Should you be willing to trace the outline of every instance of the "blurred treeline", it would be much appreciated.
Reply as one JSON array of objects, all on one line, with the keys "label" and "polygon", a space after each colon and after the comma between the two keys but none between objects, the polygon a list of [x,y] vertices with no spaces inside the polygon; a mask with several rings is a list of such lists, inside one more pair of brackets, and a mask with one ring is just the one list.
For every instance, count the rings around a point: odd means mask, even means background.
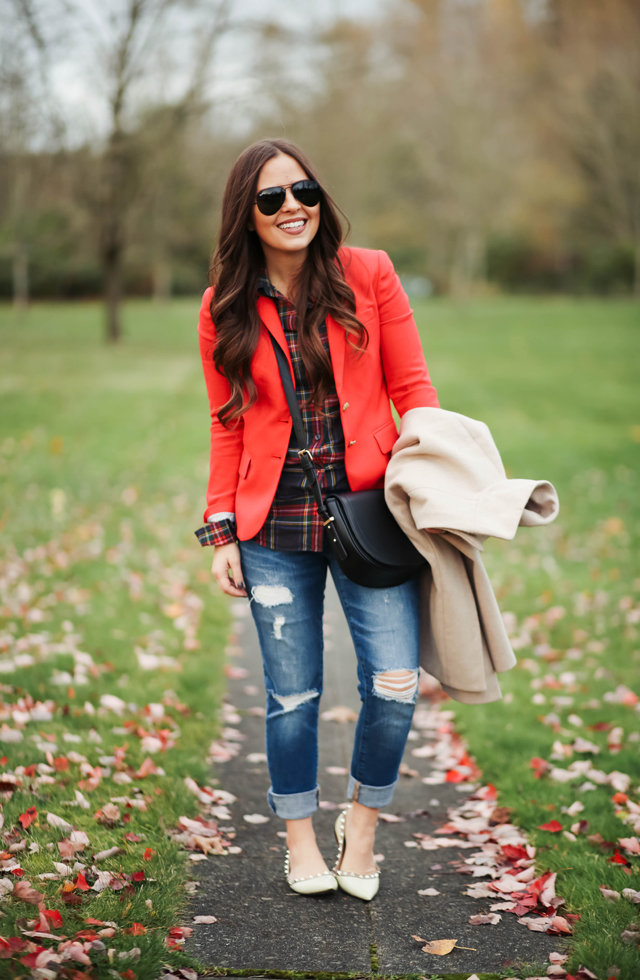
[{"label": "blurred treeline", "polygon": [[[270,21],[268,0],[261,3],[260,17],[238,21],[232,0],[101,0],[105,28],[82,42],[94,61],[86,69],[104,110],[102,129],[83,138],[71,137],[64,111],[47,95],[49,74],[70,50],[58,41],[78,11],[66,0],[56,8],[57,42],[47,37],[47,4],[29,0],[1,0],[3,26],[0,55],[0,295],[25,303],[27,295],[69,298],[106,292],[112,304],[111,333],[117,333],[117,303],[121,292],[163,296],[198,292],[204,287],[226,174],[239,149],[263,135],[284,135],[299,141],[319,166],[329,190],[352,221],[351,243],[387,249],[402,274],[429,280],[436,292],[460,295],[495,290],[640,293],[640,3],[636,0],[387,0],[373,17],[302,26]],[[257,96],[230,106],[209,84],[210,71],[226,35],[251,52],[247,71]],[[172,51],[172,33],[183,15],[195,32],[181,34]]]}]

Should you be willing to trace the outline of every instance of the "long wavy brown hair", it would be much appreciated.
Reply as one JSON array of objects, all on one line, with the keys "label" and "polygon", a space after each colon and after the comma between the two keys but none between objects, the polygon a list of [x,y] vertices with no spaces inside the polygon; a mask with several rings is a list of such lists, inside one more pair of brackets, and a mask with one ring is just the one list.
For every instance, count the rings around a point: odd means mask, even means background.
[{"label": "long wavy brown hair", "polygon": [[[264,267],[264,257],[258,234],[248,229],[260,171],[266,161],[280,154],[287,154],[297,161],[308,177],[321,183],[314,167],[297,145],[285,139],[263,139],[244,150],[232,168],[224,193],[219,240],[210,265],[210,284],[215,287],[211,305],[211,315],[216,329],[216,341],[212,355],[216,369],[228,380],[231,390],[230,399],[216,411],[218,418],[225,426],[240,418],[257,400],[257,389],[251,374],[251,364],[258,342],[261,328],[257,308],[257,280]],[[344,239],[339,210],[324,188],[320,204],[320,218],[318,230],[309,246],[306,260],[296,282],[294,299],[297,312],[297,328],[303,362],[314,391],[314,405],[320,410],[334,381],[330,359],[320,340],[319,327],[329,313],[343,327],[353,348],[362,352],[368,341],[366,329],[355,316],[355,297],[345,278],[338,251]]]}]

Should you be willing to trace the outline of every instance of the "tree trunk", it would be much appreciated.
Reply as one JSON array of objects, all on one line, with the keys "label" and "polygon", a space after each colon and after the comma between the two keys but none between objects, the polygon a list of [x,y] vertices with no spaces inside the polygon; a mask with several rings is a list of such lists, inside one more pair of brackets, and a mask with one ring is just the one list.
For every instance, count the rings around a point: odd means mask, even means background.
[{"label": "tree trunk", "polygon": [[12,270],[13,288],[13,302],[14,308],[17,312],[22,313],[26,312],[29,303],[28,248],[24,242],[18,242],[15,246],[13,256]]},{"label": "tree trunk", "polygon": [[119,233],[119,221],[112,215],[102,248],[102,262],[104,274],[105,322],[105,340],[109,343],[117,343],[122,335],[120,319],[120,306],[122,295],[122,260],[123,248],[122,239]]}]

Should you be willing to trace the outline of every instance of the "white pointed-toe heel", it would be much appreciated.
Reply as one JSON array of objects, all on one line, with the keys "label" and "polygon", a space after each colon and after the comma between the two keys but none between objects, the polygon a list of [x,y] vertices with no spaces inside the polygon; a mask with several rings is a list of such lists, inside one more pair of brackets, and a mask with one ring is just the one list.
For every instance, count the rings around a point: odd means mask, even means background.
[{"label": "white pointed-toe heel", "polygon": [[285,859],[285,876],[290,888],[295,892],[306,895],[320,894],[337,890],[338,884],[335,875],[331,872],[324,872],[320,874],[304,877],[291,879],[289,876],[290,866],[290,856],[289,851],[287,848]]},{"label": "white pointed-toe heel", "polygon": [[359,874],[352,872],[339,870],[341,865],[346,845],[346,814],[349,807],[338,816],[334,827],[334,831],[338,846],[337,860],[333,872],[337,879],[338,886],[347,893],[364,901],[371,901],[379,890],[379,881],[380,873],[376,864],[376,871],[366,874]]}]

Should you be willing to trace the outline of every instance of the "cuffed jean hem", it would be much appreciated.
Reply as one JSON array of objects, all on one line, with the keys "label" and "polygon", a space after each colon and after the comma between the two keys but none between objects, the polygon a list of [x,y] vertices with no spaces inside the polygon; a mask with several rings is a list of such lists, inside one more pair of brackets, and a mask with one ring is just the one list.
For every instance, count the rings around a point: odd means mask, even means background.
[{"label": "cuffed jean hem", "polygon": [[289,794],[275,794],[270,786],[267,795],[268,803],[272,811],[282,819],[290,820],[301,819],[311,816],[318,808],[319,794],[319,785],[313,790],[301,793]]},{"label": "cuffed jean hem", "polygon": [[350,774],[347,794],[349,799],[371,808],[380,808],[388,805],[392,801],[397,780],[393,783],[385,786],[375,787],[362,784]]}]

